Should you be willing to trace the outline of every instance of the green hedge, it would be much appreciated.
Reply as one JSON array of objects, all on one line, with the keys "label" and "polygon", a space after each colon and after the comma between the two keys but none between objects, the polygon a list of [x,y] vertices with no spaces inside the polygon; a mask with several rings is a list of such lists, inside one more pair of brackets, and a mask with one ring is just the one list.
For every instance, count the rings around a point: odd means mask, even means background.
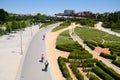
[{"label": "green hedge", "polygon": [[54,22],[48,22],[50,23],[45,23],[40,26],[39,29],[43,28],[44,27],[48,27],[46,26],[56,23]]},{"label": "green hedge", "polygon": [[71,52],[75,49],[80,49],[82,47],[76,42],[72,44],[66,44],[62,45],[64,44],[60,45],[57,45],[56,48],[63,51]]},{"label": "green hedge", "polygon": [[87,73],[87,78],[88,76],[89,80],[100,80],[97,76],[91,73]]},{"label": "green hedge", "polygon": [[93,58],[89,59],[84,60],[84,63],[97,63],[99,61],[97,59]]},{"label": "green hedge", "polygon": [[58,63],[61,71],[64,77],[69,80],[70,78],[71,80],[71,77],[68,70],[63,58],[62,57],[58,57]]},{"label": "green hedge", "polygon": [[87,44],[87,46],[89,46],[93,51],[97,45],[98,47],[98,44],[94,42],[90,41],[85,41],[83,42]]},{"label": "green hedge", "polygon": [[75,49],[73,52],[71,52],[69,56],[68,57],[68,58],[73,59],[85,59],[92,58],[92,55],[90,54],[85,50],[84,51],[78,50]]},{"label": "green hedge", "polygon": [[114,80],[114,78],[113,78],[101,69],[100,67],[96,66],[92,68],[92,71],[97,75],[104,80]]},{"label": "green hedge", "polygon": [[72,23],[68,21],[66,22],[65,22],[56,27],[52,30],[52,32],[59,31],[57,30],[63,29],[67,27]]},{"label": "green hedge", "polygon": [[119,67],[120,67],[120,61],[116,60],[113,60],[112,63]]},{"label": "green hedge", "polygon": [[79,70],[77,68],[74,64],[71,64],[70,67],[72,71],[75,75],[78,80],[84,80],[84,78],[82,74],[80,74]]},{"label": "green hedge", "polygon": [[99,61],[97,64],[97,66],[98,66],[103,70],[110,75],[116,80],[120,80],[120,74],[116,73],[113,69],[105,65],[103,62]]},{"label": "green hedge", "polygon": [[110,55],[105,53],[101,53],[100,56],[101,56],[108,59],[116,59],[116,56]]}]

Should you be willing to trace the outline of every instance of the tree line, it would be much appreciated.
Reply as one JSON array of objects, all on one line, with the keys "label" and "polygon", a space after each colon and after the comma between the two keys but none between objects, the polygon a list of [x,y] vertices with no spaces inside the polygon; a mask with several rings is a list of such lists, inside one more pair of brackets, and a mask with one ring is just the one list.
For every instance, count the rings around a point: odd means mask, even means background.
[{"label": "tree line", "polygon": [[98,15],[96,20],[104,22],[103,23],[103,25],[101,26],[108,28],[120,28],[120,11],[116,11],[118,12],[108,13],[100,14]]}]

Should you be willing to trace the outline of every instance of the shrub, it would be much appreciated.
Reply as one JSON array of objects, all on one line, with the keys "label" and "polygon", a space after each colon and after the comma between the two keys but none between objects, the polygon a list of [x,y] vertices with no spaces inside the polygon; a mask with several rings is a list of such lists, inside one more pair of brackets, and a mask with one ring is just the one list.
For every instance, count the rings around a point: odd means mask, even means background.
[{"label": "shrub", "polygon": [[72,52],[71,52],[69,56],[68,57],[68,58],[73,59],[83,59],[92,58],[92,55],[88,53],[88,52],[84,50],[85,51],[75,50]]},{"label": "shrub", "polygon": [[84,63],[97,63],[98,61],[98,60],[94,58],[95,59],[92,58],[90,59],[88,59],[84,60]]},{"label": "shrub", "polygon": [[103,63],[100,61],[97,63],[97,67],[98,66],[103,70],[110,75],[116,80],[120,80],[120,74],[116,73],[113,69],[107,66]]},{"label": "shrub", "polygon": [[64,51],[71,52],[75,49],[80,49],[82,47],[76,42],[75,42],[71,44],[61,44],[60,46],[60,44],[55,47],[58,49]]},{"label": "shrub", "polygon": [[100,68],[97,66],[95,67],[93,67],[92,70],[94,73],[98,75],[98,76],[104,80],[114,80],[112,77],[105,72]]},{"label": "shrub", "polygon": [[92,74],[93,73],[87,73],[87,78],[88,76],[89,80],[100,80],[97,76]]},{"label": "shrub", "polygon": [[78,80],[84,80],[84,78],[82,74],[80,74],[80,73],[76,66],[73,65],[75,64],[71,64],[70,67],[72,70],[72,71],[75,75]]},{"label": "shrub", "polygon": [[58,62],[60,69],[62,73],[65,78],[70,79],[71,78],[68,70],[65,63],[63,58],[62,57],[58,57]]},{"label": "shrub", "polygon": [[119,67],[120,67],[120,60],[113,60],[112,63]]},{"label": "shrub", "polygon": [[105,53],[101,53],[100,56],[101,56],[108,59],[116,59],[116,56],[110,55]]}]

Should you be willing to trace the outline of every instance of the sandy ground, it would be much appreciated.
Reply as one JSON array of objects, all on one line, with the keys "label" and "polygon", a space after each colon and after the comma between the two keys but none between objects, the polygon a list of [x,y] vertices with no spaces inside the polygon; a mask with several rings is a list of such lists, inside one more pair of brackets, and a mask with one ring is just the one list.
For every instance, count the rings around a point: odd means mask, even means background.
[{"label": "sandy ground", "polygon": [[[57,59],[59,56],[66,57],[67,58],[70,53],[68,52],[61,51],[56,49],[55,47],[56,45],[55,44],[57,36],[59,36],[59,34],[66,30],[70,30],[73,31],[72,30],[75,26],[75,22],[74,24],[73,22],[69,27],[55,32],[48,32],[47,35],[47,44],[50,44],[46,46],[48,46],[48,56],[52,66],[53,73],[55,74],[56,80],[64,80],[63,76],[62,76],[61,72],[57,63]],[[68,65],[69,64],[66,64],[69,70],[71,76],[73,80],[77,80],[76,79],[74,75],[70,69]],[[71,35],[72,33],[73,32],[70,32]],[[78,26],[80,25],[76,25],[77,26]],[[81,73],[83,74],[82,71]]]},{"label": "sandy ground", "polygon": [[[16,78],[16,76],[20,63],[22,57],[21,52],[21,42],[20,35],[20,31],[15,32],[17,33],[12,33],[8,35],[1,36],[0,39],[0,80],[15,80]],[[23,32],[22,30],[22,44],[23,54],[24,54],[32,37],[39,29],[38,30],[38,26],[32,26],[32,29],[31,27],[27,27]]]}]

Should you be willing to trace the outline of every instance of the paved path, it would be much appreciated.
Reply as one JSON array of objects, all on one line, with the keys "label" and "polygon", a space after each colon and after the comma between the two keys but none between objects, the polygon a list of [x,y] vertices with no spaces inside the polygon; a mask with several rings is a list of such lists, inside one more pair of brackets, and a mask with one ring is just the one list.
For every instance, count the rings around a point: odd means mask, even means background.
[{"label": "paved path", "polygon": [[[49,64],[47,73],[46,71],[42,71],[43,68],[44,70],[44,66],[45,60],[48,60],[49,63],[46,47],[46,43],[45,40],[42,40],[44,34],[45,36],[49,30],[50,31],[53,27],[54,27],[60,24],[58,23],[56,24],[50,25],[49,27],[42,29],[34,36],[28,48],[24,61],[21,73],[20,80],[55,80],[54,77],[54,75],[52,75],[51,64],[50,62]],[[45,59],[43,63],[38,61],[41,60],[41,54],[44,54],[45,58]]]},{"label": "paved path", "polygon": [[[93,55],[93,57],[98,59],[99,60],[100,60],[108,66],[112,68],[118,73],[120,74],[120,68],[116,66],[106,59],[98,55],[98,53],[90,49],[87,45],[83,43],[83,41],[80,37],[76,35],[74,31],[75,26],[74,22],[72,26],[74,26],[71,28],[74,28],[69,30],[70,32],[71,38],[72,36],[73,40],[77,41],[81,46],[82,44],[83,49],[84,47],[85,49],[86,50]],[[73,34],[72,35],[72,33],[73,33]]]},{"label": "paved path", "polygon": [[115,35],[119,37],[120,37],[120,33],[114,32],[115,31],[111,31],[111,29],[107,29],[103,27],[102,26],[102,22],[100,22],[96,24],[95,27],[95,28],[104,32],[106,32],[110,34]]}]

